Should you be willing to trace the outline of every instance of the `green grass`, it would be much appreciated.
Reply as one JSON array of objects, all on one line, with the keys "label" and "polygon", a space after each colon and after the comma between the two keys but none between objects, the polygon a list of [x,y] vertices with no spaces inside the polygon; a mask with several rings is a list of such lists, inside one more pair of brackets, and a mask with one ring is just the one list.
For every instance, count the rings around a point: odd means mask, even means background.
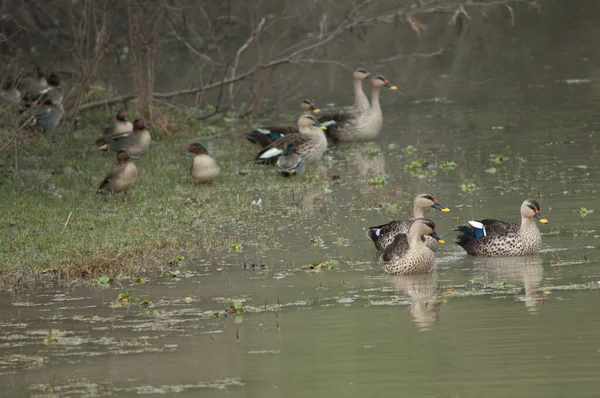
[{"label": "green grass", "polygon": [[[291,191],[321,188],[322,181],[309,173],[297,179],[285,179],[275,173],[274,168],[254,164],[249,161],[259,149],[232,131],[231,125],[222,127],[216,135],[202,137],[206,129],[194,128],[183,134],[167,136],[151,129],[153,136],[160,139],[153,142],[149,153],[134,161],[140,171],[135,189],[128,194],[111,197],[96,194],[97,187],[104,177],[116,164],[116,154],[101,152],[94,147],[94,139],[101,134],[102,123],[110,113],[96,113],[83,122],[81,131],[60,130],[51,134],[37,135],[23,146],[5,151],[0,162],[0,200],[3,210],[0,215],[0,283],[5,287],[28,281],[39,280],[39,275],[53,275],[61,280],[77,278],[94,278],[104,275],[134,275],[146,269],[166,266],[173,253],[188,249],[198,253],[227,252],[241,243],[251,240],[255,246],[271,240],[278,232],[273,218],[293,224],[293,218],[300,209],[286,205]],[[186,155],[187,143],[200,140],[221,162],[221,176],[213,183],[201,185],[192,183],[188,173],[193,158]],[[262,198],[262,208],[250,203],[256,198]]]}]

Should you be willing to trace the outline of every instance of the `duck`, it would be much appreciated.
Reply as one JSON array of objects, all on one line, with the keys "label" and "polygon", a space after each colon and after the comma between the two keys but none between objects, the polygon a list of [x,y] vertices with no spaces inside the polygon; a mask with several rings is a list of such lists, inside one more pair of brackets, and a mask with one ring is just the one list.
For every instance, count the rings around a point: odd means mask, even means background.
[{"label": "duck", "polygon": [[44,93],[39,98],[31,104],[33,106],[24,114],[32,118],[31,126],[46,132],[53,130],[60,122],[64,114],[64,108],[59,104],[54,104],[49,94],[50,93]]},{"label": "duck", "polygon": [[133,124],[129,120],[127,116],[127,110],[123,108],[116,113],[115,121],[107,121],[104,126],[103,131],[104,137],[109,137],[118,134],[130,133],[133,132]]},{"label": "duck", "polygon": [[367,141],[372,140],[380,133],[383,122],[383,116],[379,101],[380,92],[382,88],[387,88],[391,90],[397,90],[397,87],[391,84],[391,82],[382,75],[378,75],[371,79],[372,90],[370,107],[362,112],[348,112],[338,113],[328,119],[325,115],[319,118],[320,122],[327,128],[327,134],[335,142],[344,142]]},{"label": "duck", "polygon": [[98,194],[104,194],[113,196],[117,193],[122,192],[126,193],[129,190],[134,187],[138,176],[138,171],[137,166],[129,159],[139,159],[135,156],[131,155],[128,150],[119,150],[117,153],[117,158],[118,166],[107,175],[101,183],[97,191]]},{"label": "duck", "polygon": [[284,136],[266,147],[256,155],[254,161],[258,163],[262,163],[273,164],[282,155],[288,144],[292,143],[296,146],[297,150],[302,156],[304,163],[316,163],[321,159],[328,145],[327,140],[323,131],[324,127],[311,115],[302,115],[298,120],[298,125],[299,133]]},{"label": "duck", "polygon": [[337,120],[352,115],[359,115],[371,107],[368,99],[363,90],[363,81],[366,80],[371,79],[372,76],[370,72],[363,68],[358,68],[353,72],[352,79],[354,89],[355,99],[354,103],[351,107],[332,111],[322,114],[318,120],[326,126],[333,125]]},{"label": "duck", "polygon": [[303,174],[304,169],[304,165],[303,161],[301,157],[297,152],[297,146],[293,143],[288,143],[283,155],[278,158],[276,164],[277,171],[284,177],[298,176]]},{"label": "duck", "polygon": [[198,183],[204,183],[212,181],[220,174],[220,166],[217,158],[209,154],[206,148],[200,143],[190,143],[187,151],[195,154],[191,168],[191,175],[194,181]]},{"label": "duck", "polygon": [[[278,139],[286,135],[298,133],[299,131],[297,125],[282,125],[278,126],[264,127],[257,128],[244,135],[251,143],[260,144],[263,148],[269,145]],[[301,115],[309,115],[312,113],[319,113],[320,111],[311,99],[304,99],[301,103]]]},{"label": "duck", "polygon": [[62,104],[64,97],[64,89],[61,83],[61,79],[59,75],[53,72],[51,72],[47,78],[48,88],[53,103],[58,104]]},{"label": "duck", "polygon": [[[400,233],[406,234],[414,219],[423,218],[425,210],[432,208],[445,212],[450,212],[450,209],[440,204],[433,194],[420,194],[415,197],[413,204],[413,219],[407,220],[395,220],[379,226],[369,227],[366,233],[368,237],[372,239],[375,246],[378,251],[384,251],[387,246],[392,243],[396,235]],[[434,248],[437,240],[431,237],[425,236],[425,243],[427,247]]]},{"label": "duck", "polygon": [[7,76],[2,82],[1,88],[4,99],[10,104],[16,105],[21,101],[22,95],[20,91],[17,87],[17,83],[11,76]]},{"label": "duck", "polygon": [[148,151],[151,144],[151,136],[148,129],[151,127],[144,123],[143,119],[137,117],[133,124],[133,132],[113,132],[112,134],[106,135],[97,139],[96,142],[100,150],[117,152],[122,149],[126,149],[133,155],[140,155],[144,154]]},{"label": "duck", "polygon": [[28,77],[20,78],[16,84],[16,87],[19,91],[23,97],[27,96],[31,99],[34,99],[38,97],[42,94],[44,90],[48,88],[48,82],[46,74],[40,66],[35,66],[34,69],[33,77]]},{"label": "duck", "polygon": [[542,241],[540,232],[534,219],[545,225],[549,221],[542,216],[540,205],[536,199],[530,198],[523,201],[520,208],[521,224],[494,219],[486,219],[479,221],[469,221],[467,225],[460,226],[455,230],[460,232],[456,242],[460,246],[470,255],[491,257],[500,256],[518,256],[538,254]]},{"label": "duck", "polygon": [[423,274],[432,271],[435,264],[435,254],[424,242],[423,236],[428,236],[434,239],[441,244],[446,243],[437,235],[435,223],[431,220],[423,218],[418,218],[412,221],[407,234],[401,233],[396,235],[392,243],[387,246],[380,257],[386,273],[396,275],[406,275]]}]

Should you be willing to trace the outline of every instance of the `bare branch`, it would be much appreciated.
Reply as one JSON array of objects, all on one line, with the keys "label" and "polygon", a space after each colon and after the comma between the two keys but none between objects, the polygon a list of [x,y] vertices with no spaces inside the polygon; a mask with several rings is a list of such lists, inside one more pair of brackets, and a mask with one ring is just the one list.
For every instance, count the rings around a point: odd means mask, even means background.
[{"label": "bare branch", "polygon": [[431,53],[422,53],[404,54],[400,54],[387,58],[376,61],[378,63],[384,63],[393,61],[399,59],[404,58],[408,58],[412,59],[417,58],[426,58],[438,56],[442,54],[443,54],[443,49],[440,49],[436,51]]}]

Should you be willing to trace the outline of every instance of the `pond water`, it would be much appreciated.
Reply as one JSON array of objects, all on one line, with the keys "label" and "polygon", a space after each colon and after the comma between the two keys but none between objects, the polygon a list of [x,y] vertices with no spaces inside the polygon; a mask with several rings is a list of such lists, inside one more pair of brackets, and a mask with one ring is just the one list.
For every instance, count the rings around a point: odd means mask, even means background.
[{"label": "pond water", "polygon": [[[597,202],[599,160],[596,153],[598,85],[596,46],[592,42],[546,55],[542,49],[558,48],[552,36],[535,48],[546,56],[530,58],[527,68],[499,60],[483,59],[489,73],[473,77],[465,67],[443,68],[448,58],[431,67],[433,96],[383,92],[384,131],[375,143],[333,147],[323,167],[329,178],[327,194],[295,188],[301,210],[292,229],[282,227],[272,250],[252,249],[187,263],[189,278],[154,278],[142,284],[116,280],[109,289],[83,286],[65,287],[0,296],[0,379],[4,388],[1,396],[148,396],[208,397],[237,396],[286,397],[326,396],[485,397],[525,396],[532,397],[597,396],[600,385],[600,313],[597,309],[600,268],[598,257]],[[432,193],[453,212],[430,214],[446,244],[437,248],[437,267],[433,274],[413,277],[385,277],[364,228],[409,215],[415,194]],[[549,225],[538,225],[543,235],[543,251],[537,256],[500,259],[469,258],[454,242],[456,225],[474,218],[492,217],[518,221],[520,203],[529,196],[538,198]],[[337,261],[333,270],[307,271],[300,266],[327,260]],[[124,292],[137,296],[137,304],[118,306],[117,295]],[[418,158],[430,162],[430,169],[404,170]],[[397,75],[389,65],[385,76],[409,86],[411,79]],[[243,269],[243,263],[265,264],[267,269]],[[532,44],[525,35],[518,42]],[[444,170],[442,162],[455,162]],[[138,303],[148,299],[147,308]]]}]

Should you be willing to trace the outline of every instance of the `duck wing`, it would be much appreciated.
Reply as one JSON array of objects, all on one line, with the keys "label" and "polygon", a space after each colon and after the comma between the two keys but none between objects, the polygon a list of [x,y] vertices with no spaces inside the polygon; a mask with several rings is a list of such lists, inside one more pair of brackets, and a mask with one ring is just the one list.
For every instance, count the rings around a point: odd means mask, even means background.
[{"label": "duck wing", "polygon": [[385,224],[368,228],[367,232],[367,236],[372,239],[377,250],[382,251],[394,240],[395,236],[401,233],[407,233],[412,220],[395,220]]},{"label": "duck wing", "polygon": [[270,145],[278,139],[283,137],[287,135],[300,133],[297,126],[289,125],[282,125],[278,126],[263,127],[257,128],[248,133],[243,135],[252,143],[259,144],[263,147]]},{"label": "duck wing", "polygon": [[291,134],[278,139],[266,147],[257,154],[254,159],[255,162],[260,163],[273,164],[282,155],[284,150],[288,144],[292,143],[299,147],[311,140],[311,137],[301,134]]},{"label": "duck wing", "polygon": [[505,236],[511,233],[518,233],[520,226],[517,224],[501,220],[493,219],[486,219],[479,221],[484,225],[487,236],[494,235]]}]

